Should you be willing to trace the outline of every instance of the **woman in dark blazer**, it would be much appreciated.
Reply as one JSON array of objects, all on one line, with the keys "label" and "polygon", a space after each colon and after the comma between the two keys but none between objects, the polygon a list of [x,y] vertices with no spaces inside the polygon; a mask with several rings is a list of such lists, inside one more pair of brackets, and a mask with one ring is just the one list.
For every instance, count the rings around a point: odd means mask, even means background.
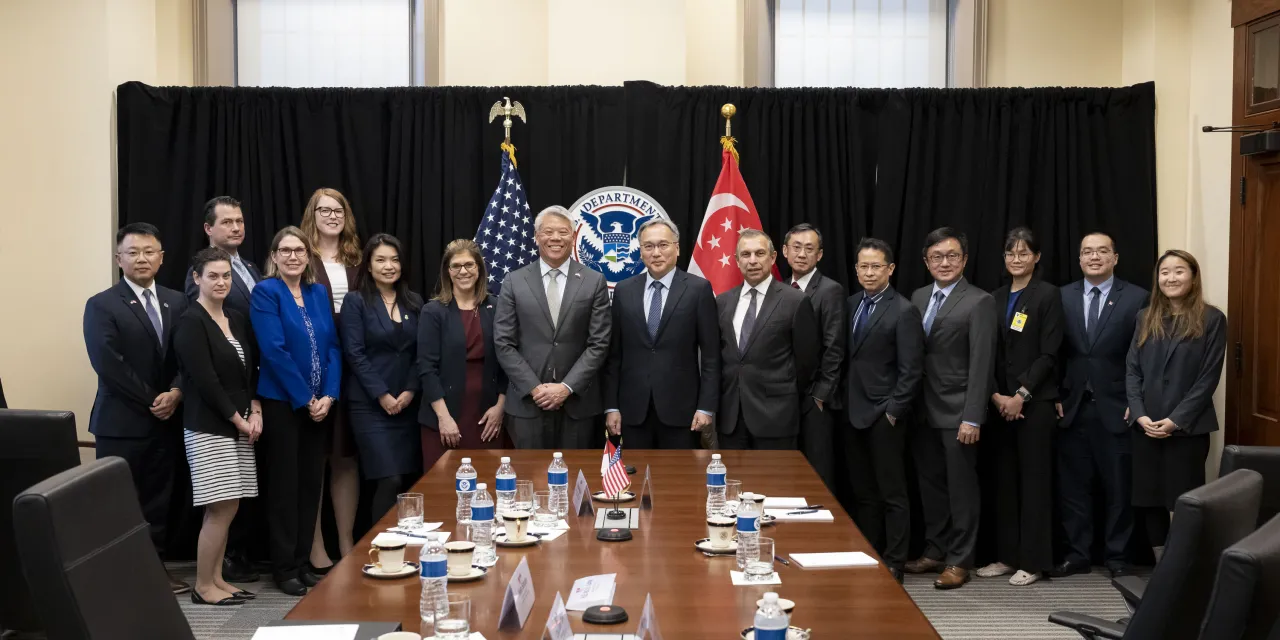
[{"label": "woman in dark blazer", "polygon": [[361,262],[364,266],[356,280],[356,289],[345,296],[341,320],[341,333],[348,374],[345,385],[350,423],[356,441],[363,477],[377,481],[371,507],[375,518],[394,507],[399,493],[421,474],[417,395],[420,385],[416,367],[418,322],[422,298],[410,290],[403,276],[401,244],[393,235],[376,234],[365,245]]},{"label": "woman in dark blazer", "polygon": [[193,282],[198,290],[197,302],[189,307],[176,324],[173,343],[182,378],[184,394],[184,444],[192,481],[193,506],[204,506],[204,515],[197,548],[197,576],[191,599],[195,604],[232,605],[254,598],[253,594],[228,584],[222,577],[222,559],[225,553],[229,528],[241,499],[258,496],[257,469],[253,446],[262,432],[262,407],[254,396],[258,365],[254,337],[247,318],[223,305],[233,286],[230,255],[212,246],[197,253],[193,261]]},{"label": "woman in dark blazer", "polygon": [[1169,250],[1156,262],[1153,279],[1159,284],[1151,291],[1148,308],[1141,313],[1127,360],[1126,388],[1132,431],[1133,505],[1144,520],[1152,548],[1163,547],[1177,497],[1204,483],[1204,463],[1210,447],[1210,433],[1219,429],[1212,397],[1219,383],[1226,350],[1226,321],[1223,312],[1203,300],[1200,268],[1194,256],[1182,250]]},{"label": "woman in dark blazer", "polygon": [[327,291],[315,282],[309,257],[312,252],[308,238],[295,226],[281,229],[272,240],[265,279],[255,286],[251,298],[251,320],[261,354],[258,394],[262,399],[265,426],[263,438],[271,561],[274,579],[282,591],[291,595],[302,595],[320,579],[307,566],[319,507],[326,446],[331,428],[331,413],[341,386],[342,358]]},{"label": "woman in dark blazer", "polygon": [[424,470],[429,470],[446,450],[452,448],[511,448],[510,438],[502,428],[507,377],[498,363],[493,341],[494,308],[486,293],[487,273],[479,248],[472,240],[452,241],[446,248],[442,259],[438,293],[422,310],[417,343],[423,400],[419,414]]},{"label": "woman in dark blazer", "polygon": [[991,398],[996,410],[983,428],[982,445],[994,454],[993,487],[996,529],[997,561],[977,570],[978,577],[993,577],[1013,573],[1008,583],[1021,587],[1038,581],[1053,566],[1052,529],[1052,445],[1057,422],[1055,406],[1058,396],[1056,362],[1065,321],[1059,289],[1034,277],[1041,256],[1038,241],[1030,230],[1022,226],[1008,233],[1004,247],[1004,263],[1012,281],[992,293],[996,304],[998,335]]}]

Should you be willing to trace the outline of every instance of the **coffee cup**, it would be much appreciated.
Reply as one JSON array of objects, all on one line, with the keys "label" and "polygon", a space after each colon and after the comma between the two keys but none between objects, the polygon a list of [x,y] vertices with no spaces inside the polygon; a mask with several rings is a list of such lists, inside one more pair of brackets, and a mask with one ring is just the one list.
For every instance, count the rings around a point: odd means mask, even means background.
[{"label": "coffee cup", "polygon": [[710,545],[714,548],[721,549],[728,548],[732,541],[736,520],[733,518],[725,516],[712,516],[707,519],[707,529]]},{"label": "coffee cup", "polygon": [[384,541],[372,543],[369,554],[372,563],[381,571],[385,573],[394,573],[403,569],[405,552],[407,544],[403,539],[390,539]]},{"label": "coffee cup", "polygon": [[506,534],[506,539],[510,542],[524,542],[527,536],[530,514],[528,511],[507,511],[503,513],[503,524]]},{"label": "coffee cup", "polygon": [[458,578],[469,574],[472,566],[475,542],[459,540],[449,542],[444,545],[447,556],[447,573]]}]

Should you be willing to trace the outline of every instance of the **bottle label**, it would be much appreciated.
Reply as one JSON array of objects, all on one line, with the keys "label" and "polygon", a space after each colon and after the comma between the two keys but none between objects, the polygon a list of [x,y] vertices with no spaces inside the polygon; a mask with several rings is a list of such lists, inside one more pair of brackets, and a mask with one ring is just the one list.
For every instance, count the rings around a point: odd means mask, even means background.
[{"label": "bottle label", "polygon": [[498,477],[496,479],[496,491],[515,491],[517,478],[513,476],[508,478]]},{"label": "bottle label", "polygon": [[483,522],[494,520],[494,508],[492,505],[488,506],[478,506],[472,505],[472,521]]},{"label": "bottle label", "polygon": [[456,490],[460,492],[470,492],[475,490],[475,478],[456,478]]},{"label": "bottle label", "polygon": [[759,532],[759,521],[758,516],[752,515],[739,515],[737,518],[737,531],[750,533],[750,532]]},{"label": "bottle label", "polygon": [[725,486],[725,479],[726,473],[707,473],[707,486]]},{"label": "bottle label", "polygon": [[787,636],[787,628],[768,630],[755,629],[753,636],[756,640],[784,640]]},{"label": "bottle label", "polygon": [[447,573],[447,560],[442,557],[441,559],[429,561],[424,559],[421,563],[421,568],[420,577],[425,578],[439,578],[446,577]]},{"label": "bottle label", "polygon": [[552,472],[548,471],[548,484],[554,486],[563,485],[567,486],[568,482],[568,471],[556,472]]}]

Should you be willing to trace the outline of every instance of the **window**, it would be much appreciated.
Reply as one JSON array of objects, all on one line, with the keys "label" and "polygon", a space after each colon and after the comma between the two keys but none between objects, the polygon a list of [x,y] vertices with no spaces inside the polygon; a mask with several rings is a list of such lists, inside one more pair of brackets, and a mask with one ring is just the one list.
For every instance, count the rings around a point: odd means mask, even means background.
[{"label": "window", "polygon": [[412,85],[421,76],[414,64],[414,2],[410,0],[237,0],[235,7],[236,35],[236,81],[239,86],[339,87],[375,87]]},{"label": "window", "polygon": [[774,6],[774,87],[798,87],[802,86],[891,88],[948,86],[948,0],[777,0]]}]

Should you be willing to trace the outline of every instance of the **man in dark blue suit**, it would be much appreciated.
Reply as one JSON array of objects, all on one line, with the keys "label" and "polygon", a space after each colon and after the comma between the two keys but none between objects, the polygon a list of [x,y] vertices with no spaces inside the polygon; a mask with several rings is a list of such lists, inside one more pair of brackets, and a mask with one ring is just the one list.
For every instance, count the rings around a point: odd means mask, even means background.
[{"label": "man in dark blue suit", "polygon": [[[90,361],[99,379],[88,430],[96,436],[96,457],[119,456],[129,464],[138,497],[158,553],[163,553],[175,471],[181,451],[182,424],[173,418],[182,399],[176,357],[171,348],[173,330],[188,304],[183,294],[157,285],[154,279],[164,258],[158,230],[150,224],[134,223],[120,229],[116,237],[116,260],[124,276],[115,286],[88,299],[83,318],[83,333]],[[190,586],[170,576],[171,585],[176,594],[191,590]]]},{"label": "man in dark blue suit", "polygon": [[1048,573],[1052,578],[1090,572],[1090,549],[1093,538],[1092,488],[1095,477],[1101,482],[1106,503],[1105,541],[1105,562],[1113,577],[1128,570],[1125,550],[1132,532],[1130,438],[1128,431],[1125,382],[1126,360],[1139,311],[1147,305],[1149,291],[1113,277],[1118,255],[1113,238],[1104,233],[1090,233],[1081,240],[1079,259],[1085,279],[1060,288],[1066,321],[1062,351],[1063,380],[1058,410],[1062,425],[1057,437],[1058,479],[1062,519],[1068,550],[1063,562]]},{"label": "man in dark blue suit", "polygon": [[679,235],[674,223],[657,218],[642,225],[638,236],[646,271],[618,284],[613,296],[611,346],[605,370],[606,425],[613,434],[623,434],[628,448],[682,449],[699,448],[702,431],[710,427],[718,403],[720,379],[719,334],[716,301],[710,282],[675,268],[679,252]]},{"label": "man in dark blue suit", "polygon": [[[256,265],[240,256],[239,250],[245,238],[245,221],[240,202],[229,196],[217,196],[206,203],[203,210],[204,222],[203,228],[210,241],[210,245],[223,250],[232,257],[232,274],[233,286],[224,303],[225,307],[239,312],[247,318],[250,312],[250,301],[253,288],[262,277]],[[192,302],[196,301],[199,291],[193,280],[192,270],[188,268],[184,287],[187,298]],[[224,575],[224,579],[234,581],[238,579]],[[252,581],[241,577],[238,581]]]}]

